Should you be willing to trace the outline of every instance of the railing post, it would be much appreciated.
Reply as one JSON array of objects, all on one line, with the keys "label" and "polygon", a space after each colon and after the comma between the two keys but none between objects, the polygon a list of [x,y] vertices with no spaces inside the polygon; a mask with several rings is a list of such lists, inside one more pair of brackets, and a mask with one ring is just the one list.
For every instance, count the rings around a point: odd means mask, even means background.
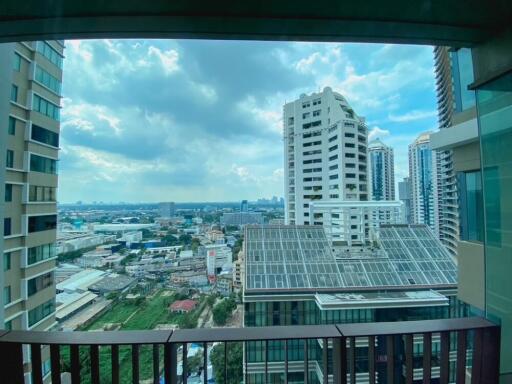
[{"label": "railing post", "polygon": [[342,363],[341,356],[341,343],[340,338],[333,338],[333,360],[332,358],[333,366],[333,384],[341,384],[341,367]]},{"label": "railing post", "polygon": [[173,384],[177,384],[178,379],[177,370],[177,347],[176,343],[167,342],[164,346],[164,373],[165,383]]},{"label": "railing post", "polygon": [[499,382],[500,370],[500,357],[501,331],[500,327],[496,326],[494,327],[484,328],[482,331],[482,366],[480,382],[482,384],[493,384]]},{"label": "railing post", "polygon": [[2,374],[2,382],[16,384],[24,384],[23,352],[21,343],[3,342],[0,345],[0,358],[2,362],[2,366],[7,367],[7,369],[2,369],[1,376]]}]

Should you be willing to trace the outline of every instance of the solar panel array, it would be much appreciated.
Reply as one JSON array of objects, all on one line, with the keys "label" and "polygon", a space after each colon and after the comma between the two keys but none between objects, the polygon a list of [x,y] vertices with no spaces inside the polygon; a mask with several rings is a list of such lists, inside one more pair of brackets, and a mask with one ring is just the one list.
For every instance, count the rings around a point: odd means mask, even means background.
[{"label": "solar panel array", "polygon": [[425,285],[430,286],[453,284],[457,283],[457,268],[450,256],[428,228],[424,226],[397,226],[380,227],[380,243],[387,256],[386,258],[337,260],[332,252],[322,227],[308,226],[246,226],[246,289],[283,289],[348,288],[406,286]]}]

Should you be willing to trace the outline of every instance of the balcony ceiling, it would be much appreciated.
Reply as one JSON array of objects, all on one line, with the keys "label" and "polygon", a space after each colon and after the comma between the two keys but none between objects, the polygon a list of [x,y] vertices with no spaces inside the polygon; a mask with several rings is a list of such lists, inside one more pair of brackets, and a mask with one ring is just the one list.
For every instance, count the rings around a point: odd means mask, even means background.
[{"label": "balcony ceiling", "polygon": [[115,37],[237,39],[366,42],[383,42],[469,46],[485,40],[508,25],[512,19],[512,0],[362,0],[358,1],[296,0],[292,1],[274,0],[118,0],[2,0],[0,6],[0,41]]}]

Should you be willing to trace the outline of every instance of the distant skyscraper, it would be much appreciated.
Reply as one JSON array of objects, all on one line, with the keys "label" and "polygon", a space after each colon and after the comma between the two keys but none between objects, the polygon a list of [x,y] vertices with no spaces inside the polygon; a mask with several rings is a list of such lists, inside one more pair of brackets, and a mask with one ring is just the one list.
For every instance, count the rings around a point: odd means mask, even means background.
[{"label": "distant skyscraper", "polygon": [[377,139],[369,143],[368,148],[370,179],[370,192],[371,200],[395,200],[394,161],[394,156],[393,149]]},{"label": "distant skyscraper", "polygon": [[[0,138],[1,155],[6,161],[5,168],[0,170],[0,187],[5,188],[0,195],[2,200],[3,236],[0,240],[0,286],[4,291],[0,304],[0,328],[18,330],[30,330],[39,331],[48,330],[55,326],[56,294],[55,281],[57,210],[56,201],[58,180],[57,165],[59,154],[61,88],[64,41],[39,41],[2,44],[0,51],[0,67],[2,94],[0,117],[3,123]],[[43,362],[45,366],[50,360],[43,354]]]},{"label": "distant skyscraper", "polygon": [[398,183],[398,188],[399,200],[403,202],[404,206],[404,210],[405,220],[407,224],[413,223],[412,214],[412,203],[411,186],[410,177],[405,177],[402,181]]},{"label": "distant skyscraper", "polygon": [[353,201],[368,201],[367,160],[367,129],[364,118],[358,116],[342,95],[327,87],[320,93],[314,93],[308,96],[303,94],[298,100],[285,104],[283,110],[285,166],[285,221],[291,224],[315,224],[314,218],[309,216],[309,203],[316,200]]},{"label": "distant skyscraper", "polygon": [[159,203],[159,216],[165,218],[170,218],[175,216],[175,203],[173,202],[163,202]]},{"label": "distant skyscraper", "polygon": [[240,206],[240,212],[248,212],[248,201],[246,200],[242,200]]},{"label": "distant skyscraper", "polygon": [[439,236],[439,214],[438,197],[437,193],[438,189],[438,165],[436,152],[431,149],[430,142],[430,132],[420,134],[413,143],[409,145],[409,173],[411,182],[412,202],[412,215],[414,223],[428,225],[434,232],[436,236]]}]

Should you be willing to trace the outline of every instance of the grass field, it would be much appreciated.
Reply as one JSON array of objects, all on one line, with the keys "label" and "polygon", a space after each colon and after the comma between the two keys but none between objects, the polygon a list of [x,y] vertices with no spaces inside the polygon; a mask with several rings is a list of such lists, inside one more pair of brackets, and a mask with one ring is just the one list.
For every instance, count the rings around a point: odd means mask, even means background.
[{"label": "grass field", "polygon": [[[175,301],[175,296],[162,295],[164,291],[160,291],[142,305],[137,305],[133,302],[123,301],[118,302],[108,311],[82,330],[91,331],[101,331],[104,325],[110,323],[121,323],[120,330],[147,330],[154,329],[157,324],[179,323],[183,315],[170,313],[168,306]],[[131,383],[132,366],[131,361],[131,347],[120,347],[119,355],[121,378],[121,384]],[[111,380],[111,347],[101,347],[99,358],[101,382],[108,384]],[[152,346],[141,346],[140,351],[140,378],[144,380],[152,377]],[[80,352],[82,384],[90,384],[90,366],[89,351],[87,347],[81,347]],[[61,351],[61,359],[63,363],[63,372],[69,369],[69,347],[63,347]],[[163,367],[163,348],[160,348],[160,367]],[[198,314],[201,309],[201,305],[195,314]]]}]

